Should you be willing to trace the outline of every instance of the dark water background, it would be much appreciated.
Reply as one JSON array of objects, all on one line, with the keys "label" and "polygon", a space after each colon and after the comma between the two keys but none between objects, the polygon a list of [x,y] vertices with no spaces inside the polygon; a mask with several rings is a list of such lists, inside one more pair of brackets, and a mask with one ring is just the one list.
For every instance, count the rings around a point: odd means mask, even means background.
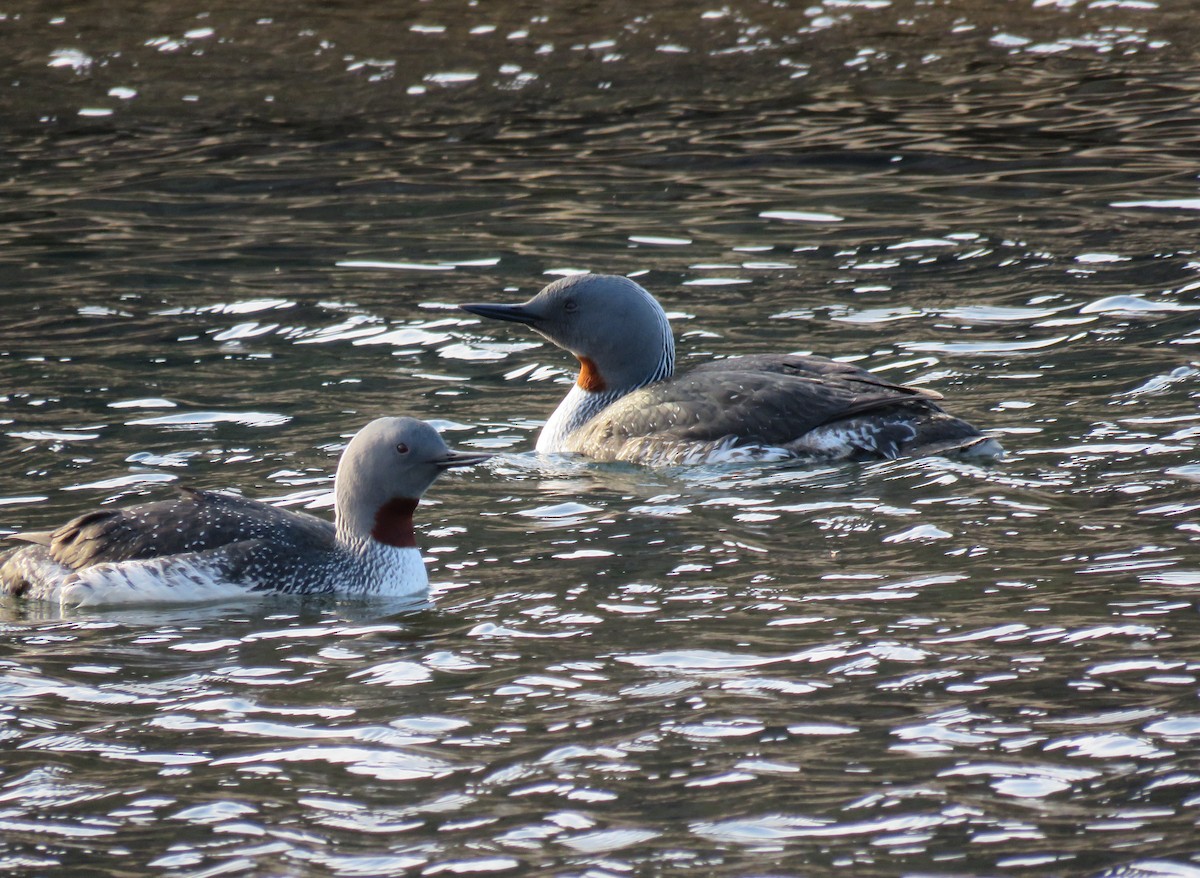
[{"label": "dark water background", "polygon": [[[419,515],[435,591],[430,609],[391,613],[331,602],[67,615],[11,604],[0,607],[0,857],[5,874],[213,875],[1055,875],[1200,877],[1200,559],[1197,552],[1200,302],[1200,15],[1191,0],[828,0],[822,3],[169,3],[0,3],[0,527],[48,527],[88,507],[196,484],[322,507],[340,443],[370,417],[404,413],[435,420],[458,445],[502,452],[492,464],[440,480]],[[953,411],[994,430],[1013,453],[997,467],[925,459],[847,467],[667,470],[540,463],[527,452],[570,377],[565,356],[515,329],[455,312],[456,302],[522,298],[569,268],[640,275],[674,317],[681,361],[774,349],[844,357],[947,394]]]}]

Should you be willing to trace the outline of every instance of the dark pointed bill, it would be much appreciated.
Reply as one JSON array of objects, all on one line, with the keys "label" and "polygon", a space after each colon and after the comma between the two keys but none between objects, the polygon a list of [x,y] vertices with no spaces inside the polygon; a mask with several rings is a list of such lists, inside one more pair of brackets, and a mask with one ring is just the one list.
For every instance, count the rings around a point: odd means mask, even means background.
[{"label": "dark pointed bill", "polygon": [[495,455],[490,454],[453,450],[449,450],[446,454],[433,461],[434,465],[443,469],[469,466],[484,462]]},{"label": "dark pointed bill", "polygon": [[534,325],[541,319],[523,304],[503,304],[473,303],[460,305],[460,309],[482,317],[527,325]]}]

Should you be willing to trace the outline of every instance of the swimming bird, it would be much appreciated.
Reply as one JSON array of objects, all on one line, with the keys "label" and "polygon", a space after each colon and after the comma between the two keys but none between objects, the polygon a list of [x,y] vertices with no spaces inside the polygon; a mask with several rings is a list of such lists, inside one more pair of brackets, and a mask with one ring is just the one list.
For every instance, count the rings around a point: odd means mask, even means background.
[{"label": "swimming bird", "polygon": [[374,419],[353,437],[340,458],[334,481],[335,522],[217,491],[184,489],[175,498],[124,508],[102,509],[83,514],[54,531],[18,534],[15,538],[32,544],[0,554],[0,592],[32,599],[56,601],[65,607],[142,603],[175,603],[226,599],[253,593],[342,593],[354,596],[405,597],[423,595],[428,586],[427,574],[415,542],[412,517],[421,496],[444,469],[477,464],[491,456],[450,450],[431,424],[408,417]]},{"label": "swimming bird", "polygon": [[523,304],[466,304],[459,307],[478,316],[527,325],[554,344],[574,355],[580,364],[576,382],[542,429],[535,448],[542,453],[575,452],[597,460],[663,465],[780,460],[795,457],[821,459],[880,458],[965,451],[985,456],[999,456],[1001,447],[970,424],[943,411],[936,391],[894,384],[856,366],[815,356],[762,354],[714,360],[676,376],[673,335],[666,314],[654,297],[635,281],[622,276],[583,274],[559,278]]}]

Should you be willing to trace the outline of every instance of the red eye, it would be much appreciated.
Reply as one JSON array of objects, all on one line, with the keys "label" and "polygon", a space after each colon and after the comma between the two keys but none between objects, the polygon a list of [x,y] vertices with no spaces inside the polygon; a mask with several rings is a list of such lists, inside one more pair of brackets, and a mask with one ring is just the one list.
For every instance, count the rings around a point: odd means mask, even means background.
[{"label": "red eye", "polygon": [[400,443],[396,446],[396,450],[401,454],[407,454],[409,451],[409,447],[404,443]]}]

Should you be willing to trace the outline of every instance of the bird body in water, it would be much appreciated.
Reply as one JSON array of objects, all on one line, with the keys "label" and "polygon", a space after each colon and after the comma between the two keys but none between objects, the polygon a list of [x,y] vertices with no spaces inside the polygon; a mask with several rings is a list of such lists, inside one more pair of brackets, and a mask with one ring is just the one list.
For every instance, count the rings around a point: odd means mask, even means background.
[{"label": "bird body in water", "polygon": [[216,491],[184,489],[175,498],[124,508],[101,509],[81,515],[54,531],[18,534],[14,538],[30,544],[0,554],[0,593],[53,602],[68,607],[223,600],[252,593],[330,593],[384,597],[415,597],[427,592],[428,577],[415,541],[412,516],[421,496],[443,469],[476,464],[489,456],[450,450],[430,424],[411,418],[379,418],[358,431],[342,454],[335,478],[335,522],[279,508],[266,503]]},{"label": "bird body in water", "polygon": [[583,274],[560,278],[523,304],[466,304],[460,308],[478,316],[526,325],[576,357],[580,366],[576,382],[544,426],[536,445],[539,453],[574,452],[597,460],[666,465],[815,458],[820,459],[880,458],[960,452],[994,458],[1003,452],[998,443],[968,423],[943,411],[935,391],[894,384],[856,366],[819,357],[790,354],[759,354],[711,361],[676,376],[673,335],[666,314],[654,297],[633,280],[620,276]]}]

